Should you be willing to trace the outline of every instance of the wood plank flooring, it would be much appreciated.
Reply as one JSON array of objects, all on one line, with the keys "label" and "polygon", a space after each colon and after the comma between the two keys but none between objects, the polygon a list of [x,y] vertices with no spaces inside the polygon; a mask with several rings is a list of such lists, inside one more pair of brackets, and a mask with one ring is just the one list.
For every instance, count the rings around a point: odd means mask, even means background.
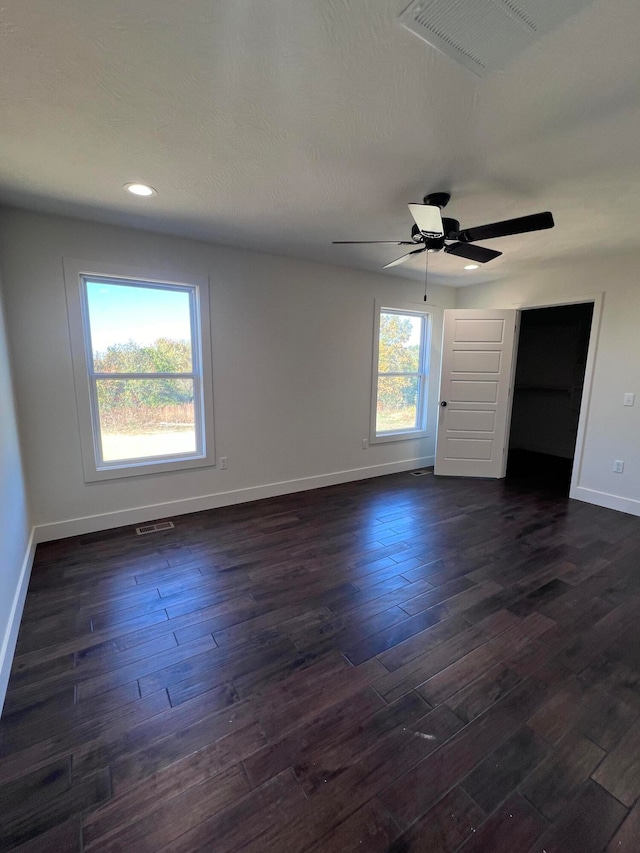
[{"label": "wood plank flooring", "polygon": [[414,477],[405,473],[176,518],[174,530],[138,538],[131,527],[38,546],[0,732],[0,851],[142,851],[406,853],[638,853],[640,825],[640,519],[570,500],[560,491],[525,479],[500,482]]}]

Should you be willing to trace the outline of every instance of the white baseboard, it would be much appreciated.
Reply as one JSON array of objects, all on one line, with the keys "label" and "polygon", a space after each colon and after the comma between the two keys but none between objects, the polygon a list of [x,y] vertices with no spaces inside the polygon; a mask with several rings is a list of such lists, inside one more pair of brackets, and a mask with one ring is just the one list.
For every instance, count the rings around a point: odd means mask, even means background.
[{"label": "white baseboard", "polygon": [[237,504],[354,481],[425,467],[433,466],[435,457],[429,456],[303,478],[168,502],[39,525],[34,528],[35,542],[38,543],[130,525],[148,522],[159,519]]},{"label": "white baseboard", "polygon": [[640,516],[640,501],[590,489],[578,486],[570,490],[570,497],[579,500],[603,507],[619,511],[636,516]]},{"label": "white baseboard", "polygon": [[4,635],[1,639],[0,652],[0,716],[3,708],[11,669],[30,577],[36,548],[35,529],[32,529],[25,554]]}]

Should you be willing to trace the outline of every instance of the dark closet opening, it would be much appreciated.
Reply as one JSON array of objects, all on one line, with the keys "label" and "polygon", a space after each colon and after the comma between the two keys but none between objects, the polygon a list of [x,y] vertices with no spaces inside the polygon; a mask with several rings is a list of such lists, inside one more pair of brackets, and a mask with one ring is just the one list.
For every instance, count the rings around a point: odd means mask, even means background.
[{"label": "dark closet opening", "polygon": [[565,306],[522,310],[521,316],[509,445],[507,477],[530,480],[533,484],[568,492],[571,478],[593,312],[592,302]]}]

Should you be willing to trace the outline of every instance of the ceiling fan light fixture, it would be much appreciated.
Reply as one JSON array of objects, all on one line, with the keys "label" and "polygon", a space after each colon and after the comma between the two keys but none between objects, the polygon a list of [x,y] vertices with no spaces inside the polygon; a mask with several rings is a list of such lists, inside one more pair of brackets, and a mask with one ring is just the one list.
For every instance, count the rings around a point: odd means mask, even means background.
[{"label": "ceiling fan light fixture", "polygon": [[141,197],[152,197],[157,195],[157,190],[149,185],[138,182],[129,182],[124,184],[124,189],[134,195]]}]

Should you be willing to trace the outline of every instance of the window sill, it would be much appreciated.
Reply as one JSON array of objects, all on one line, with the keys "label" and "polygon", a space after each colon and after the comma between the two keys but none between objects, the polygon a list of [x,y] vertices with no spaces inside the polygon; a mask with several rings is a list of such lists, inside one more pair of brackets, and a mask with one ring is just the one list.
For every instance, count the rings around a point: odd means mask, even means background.
[{"label": "window sill", "polygon": [[386,443],[412,439],[421,439],[428,438],[430,434],[425,430],[408,430],[382,434],[370,437],[370,444]]},{"label": "window sill", "polygon": [[204,456],[196,457],[174,458],[163,461],[157,459],[144,460],[96,468],[92,466],[90,470],[84,470],[84,482],[96,482],[108,480],[119,479],[162,473],[166,473],[202,467],[215,467],[215,459]]}]

